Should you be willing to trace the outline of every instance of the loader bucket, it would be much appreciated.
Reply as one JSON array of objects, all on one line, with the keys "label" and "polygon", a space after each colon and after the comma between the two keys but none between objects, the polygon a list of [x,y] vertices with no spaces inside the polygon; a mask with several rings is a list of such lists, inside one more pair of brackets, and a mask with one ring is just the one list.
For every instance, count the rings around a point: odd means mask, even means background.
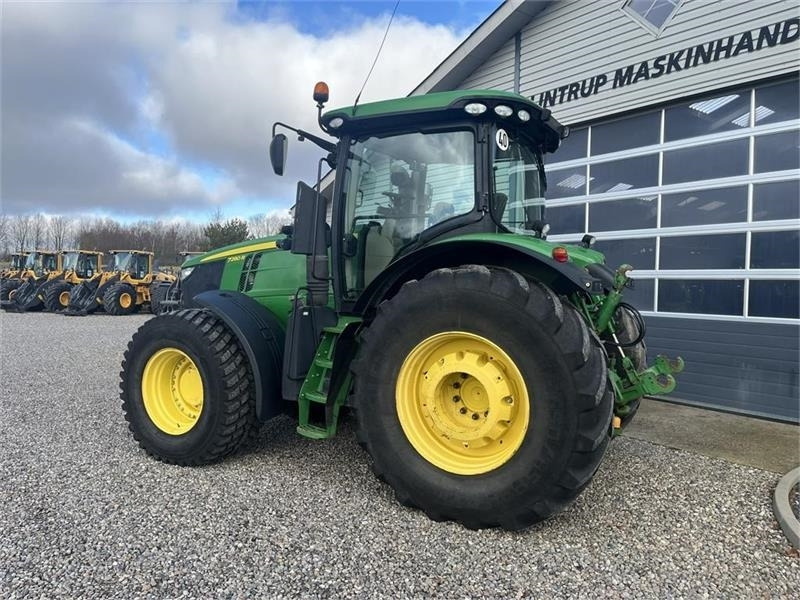
[{"label": "loader bucket", "polygon": [[70,301],[68,307],[63,314],[69,316],[84,316],[94,312],[102,307],[102,296],[109,285],[119,280],[119,275],[114,275],[106,280],[101,286],[100,284],[101,278],[99,277],[81,283],[72,289],[70,296]]},{"label": "loader bucket", "polygon": [[0,307],[4,310],[15,312],[37,311],[43,309],[43,303],[38,296],[38,292],[41,286],[47,281],[47,277],[45,276],[37,279],[31,277],[16,289],[12,298],[5,300],[0,303]]}]

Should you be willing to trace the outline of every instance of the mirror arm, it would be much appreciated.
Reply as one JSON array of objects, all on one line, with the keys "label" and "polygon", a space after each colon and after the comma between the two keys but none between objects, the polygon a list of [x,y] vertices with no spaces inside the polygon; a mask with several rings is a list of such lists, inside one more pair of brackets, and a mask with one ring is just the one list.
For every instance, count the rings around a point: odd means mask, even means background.
[{"label": "mirror arm", "polygon": [[321,138],[297,128],[293,127],[281,122],[274,122],[272,129],[272,136],[274,137],[276,133],[276,128],[279,126],[294,132],[298,134],[300,142],[307,139],[324,150],[330,153],[336,153],[336,144],[327,140]]}]

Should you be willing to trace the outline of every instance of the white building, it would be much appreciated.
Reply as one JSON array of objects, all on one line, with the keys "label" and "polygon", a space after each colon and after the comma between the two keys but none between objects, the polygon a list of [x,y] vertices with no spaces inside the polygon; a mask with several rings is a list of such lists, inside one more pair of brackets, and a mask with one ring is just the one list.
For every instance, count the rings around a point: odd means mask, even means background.
[{"label": "white building", "polygon": [[591,232],[610,264],[631,263],[635,266],[636,287],[629,299],[647,316],[649,353],[681,354],[688,363],[674,396],[680,401],[793,421],[800,419],[798,373],[800,330],[800,5],[794,0],[581,0],[535,1],[510,0],[498,8],[464,43],[416,88],[415,94],[456,89],[502,89],[530,96],[573,130],[558,152],[548,157],[548,220],[552,226],[549,240],[574,241]]}]

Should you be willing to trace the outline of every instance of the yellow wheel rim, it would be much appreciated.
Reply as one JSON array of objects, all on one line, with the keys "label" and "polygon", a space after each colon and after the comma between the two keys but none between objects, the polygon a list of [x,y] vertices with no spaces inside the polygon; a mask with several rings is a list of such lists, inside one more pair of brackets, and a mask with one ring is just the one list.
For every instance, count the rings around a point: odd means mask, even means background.
[{"label": "yellow wheel rim", "polygon": [[60,293],[59,298],[59,302],[61,306],[66,307],[69,305],[70,296],[69,291],[64,291]]},{"label": "yellow wheel rim", "polygon": [[193,360],[185,353],[179,349],[168,347],[160,350],[151,356],[144,368],[142,380],[142,393],[145,410],[155,426],[162,431],[171,435],[181,435],[192,429],[196,424],[202,412],[204,397],[202,377]]},{"label": "yellow wheel rim", "polygon": [[455,331],[437,334],[425,339],[408,354],[400,370],[396,386],[396,407],[400,423],[409,442],[424,459],[447,472],[462,475],[475,475],[488,472],[505,464],[519,449],[525,437],[530,422],[530,401],[524,378],[513,360],[498,346],[486,338],[470,333]]},{"label": "yellow wheel rim", "polygon": [[120,295],[119,300],[120,306],[124,308],[129,308],[132,303],[132,299],[130,293],[125,292]]}]

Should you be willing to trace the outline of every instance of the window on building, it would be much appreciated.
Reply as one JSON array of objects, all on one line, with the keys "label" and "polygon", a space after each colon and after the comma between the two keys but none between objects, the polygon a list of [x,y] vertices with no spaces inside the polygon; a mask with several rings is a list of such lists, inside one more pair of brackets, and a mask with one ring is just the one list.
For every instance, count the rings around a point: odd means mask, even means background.
[{"label": "window on building", "polygon": [[592,203],[589,208],[589,231],[602,231],[640,229],[656,227],[657,217],[657,195],[652,196],[628,198],[625,199]]},{"label": "window on building", "polygon": [[628,117],[592,127],[591,154],[593,156],[659,143],[661,113],[659,111]]},{"label": "window on building", "polygon": [[[627,262],[643,275],[638,290],[626,292],[626,300],[645,311],[765,319],[797,319],[800,282],[800,232],[795,221],[800,218],[800,125],[800,80],[793,78],[712,93],[641,113],[582,126],[565,156],[577,166],[548,171],[549,198],[565,198],[567,204],[548,209],[552,240],[572,244],[584,230],[597,234],[597,249],[605,254],[607,265],[613,268]],[[648,1],[634,3],[645,12],[656,4]],[[620,157],[608,156],[619,151]]]},{"label": "window on building", "polygon": [[574,205],[546,208],[545,219],[550,226],[550,232],[553,234],[559,234],[582,233],[585,231],[585,204]]},{"label": "window on building", "polygon": [[752,280],[749,287],[749,303],[748,312],[749,316],[788,318],[800,319],[800,281],[762,280]]},{"label": "window on building", "polygon": [[728,92],[716,96],[694,100],[678,105],[666,108],[664,116],[664,138],[667,142],[694,137],[714,134],[729,131],[738,130],[750,127],[750,89],[734,92]]},{"label": "window on building", "polygon": [[768,84],[755,88],[755,125],[761,125],[776,122],[781,122],[800,118],[800,82],[795,80],[774,84]]},{"label": "window on building", "polygon": [[590,194],[621,192],[631,189],[653,187],[658,185],[658,154],[649,155],[593,164],[590,168]]},{"label": "window on building", "polygon": [[553,154],[549,154],[545,155],[549,163],[555,163],[562,162],[584,158],[587,156],[588,139],[588,128],[580,128],[582,129],[571,130],[567,138],[562,140],[557,151]]},{"label": "window on building", "polygon": [[626,0],[624,7],[625,11],[632,15],[641,22],[646,24],[650,28],[660,31],[677,9],[680,0]]},{"label": "window on building", "polygon": [[789,219],[800,219],[800,180],[796,180],[759,184],[753,185],[753,221],[759,221]]},{"label": "window on building", "polygon": [[623,264],[629,264],[637,270],[653,270],[655,266],[655,253],[656,241],[655,237],[643,238],[624,239],[614,240],[598,240],[594,248],[604,254],[608,266],[614,269]]},{"label": "window on building", "polygon": [[586,189],[587,179],[585,166],[582,166],[573,168],[547,172],[547,185],[546,196],[549,200],[567,197],[578,196],[582,196],[586,194]]},{"label": "window on building", "polygon": [[659,281],[658,304],[658,311],[663,312],[693,313],[706,314],[733,315],[743,316],[743,296],[744,282],[740,280],[681,280],[663,279]]},{"label": "window on building", "polygon": [[661,203],[661,227],[704,225],[706,224],[744,222],[747,220],[747,186],[742,186],[735,187],[682,192],[663,195]]},{"label": "window on building", "polygon": [[745,265],[746,234],[741,232],[736,234],[698,235],[669,237],[662,237],[660,241],[659,269],[743,269]]},{"label": "window on building", "polygon": [[787,231],[753,232],[751,243],[750,267],[754,269],[761,268],[771,268],[794,269],[800,268],[800,230]]},{"label": "window on building", "polygon": [[755,159],[754,168],[756,173],[797,169],[800,165],[800,131],[789,131],[755,137]]},{"label": "window on building", "polygon": [[663,184],[670,184],[728,177],[747,174],[748,168],[749,140],[745,138],[705,145],[673,150],[664,153],[663,166]]}]

